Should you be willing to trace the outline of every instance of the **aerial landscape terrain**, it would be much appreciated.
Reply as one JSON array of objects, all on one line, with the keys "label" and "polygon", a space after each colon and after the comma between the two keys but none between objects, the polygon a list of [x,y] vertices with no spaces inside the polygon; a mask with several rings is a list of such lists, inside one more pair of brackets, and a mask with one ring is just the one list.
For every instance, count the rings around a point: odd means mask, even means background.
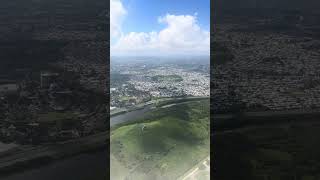
[{"label": "aerial landscape terrain", "polygon": [[142,179],[193,179],[188,171],[196,168],[201,167],[198,171],[195,176],[203,176],[205,180],[209,178],[208,164],[202,165],[196,165],[207,160],[210,153],[210,109],[209,94],[210,90],[209,81],[209,61],[208,57],[198,57],[198,59],[157,59],[156,61],[151,57],[140,57],[139,59],[126,57],[128,58],[111,58],[111,73],[110,86],[111,100],[110,104],[111,122],[110,142],[111,176],[114,179],[123,179],[127,178]]},{"label": "aerial landscape terrain", "polygon": [[[52,0],[31,1],[14,0],[1,2],[0,43],[0,170],[0,179],[70,179],[70,175],[76,179],[99,178],[107,177],[106,167],[107,155],[100,154],[95,158],[77,155],[84,152],[106,151],[108,135],[108,115],[109,109],[107,99],[108,95],[107,80],[108,40],[107,15],[108,3],[103,1],[71,0],[72,1]],[[71,164],[82,169],[83,174],[76,175],[60,170],[71,168],[66,164]],[[95,162],[97,170],[93,172],[80,165],[85,163],[85,158]],[[57,160],[56,169],[51,165],[45,165]],[[67,159],[74,155],[73,159]]]},{"label": "aerial landscape terrain", "polygon": [[210,180],[210,175],[210,55],[210,27],[210,0],[192,0],[182,4],[180,0],[166,1],[141,1],[111,0],[110,25],[110,51],[111,55],[110,64],[110,173],[110,179],[115,180]]},{"label": "aerial landscape terrain", "polygon": [[241,3],[231,0],[217,2],[214,27],[212,35],[211,66],[211,82],[212,86],[211,99],[211,109],[213,113],[214,125],[213,137],[214,147],[213,153],[215,158],[211,161],[214,165],[214,179],[227,180],[231,179],[256,180],[275,179],[288,180],[315,180],[320,178],[319,153],[319,121],[319,105],[320,92],[319,79],[320,53],[319,48],[320,40],[319,31],[320,17],[318,12],[319,4],[314,1],[265,1],[245,1]]}]

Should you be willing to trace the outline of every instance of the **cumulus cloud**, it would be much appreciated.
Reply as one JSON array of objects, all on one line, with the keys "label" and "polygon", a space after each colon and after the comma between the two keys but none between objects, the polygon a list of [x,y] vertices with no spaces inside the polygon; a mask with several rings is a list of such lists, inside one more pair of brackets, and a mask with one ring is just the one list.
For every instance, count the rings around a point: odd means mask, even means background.
[{"label": "cumulus cloud", "polygon": [[110,0],[110,32],[111,38],[115,38],[120,37],[122,32],[121,28],[124,18],[127,13],[127,12],[122,3],[121,0]]},{"label": "cumulus cloud", "polygon": [[118,38],[116,43],[111,46],[111,54],[114,55],[182,55],[209,55],[210,39],[210,35],[209,31],[201,29],[197,21],[197,14],[193,15],[179,15],[166,14],[166,15],[158,18],[158,23],[166,24],[165,28],[158,32],[131,32],[127,34],[122,35]]}]

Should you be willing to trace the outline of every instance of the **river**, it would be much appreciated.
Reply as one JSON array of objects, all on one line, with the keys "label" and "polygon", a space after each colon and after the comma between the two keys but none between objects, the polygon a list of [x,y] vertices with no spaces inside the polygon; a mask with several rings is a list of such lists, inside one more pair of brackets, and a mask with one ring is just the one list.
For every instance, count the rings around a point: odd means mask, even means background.
[{"label": "river", "polygon": [[132,111],[122,114],[117,115],[110,118],[110,127],[114,126],[114,125],[130,121],[137,119],[137,117],[141,117],[142,116],[151,109],[152,106],[150,105],[148,105],[144,107],[144,108]]}]

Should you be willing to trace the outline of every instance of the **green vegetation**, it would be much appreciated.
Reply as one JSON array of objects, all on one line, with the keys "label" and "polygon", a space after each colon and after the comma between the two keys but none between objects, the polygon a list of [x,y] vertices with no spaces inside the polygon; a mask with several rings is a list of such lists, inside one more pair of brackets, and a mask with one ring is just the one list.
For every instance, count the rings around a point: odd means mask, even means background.
[{"label": "green vegetation", "polygon": [[157,108],[148,113],[136,121],[126,124],[116,128],[111,131],[111,176],[115,179],[124,179],[127,175],[141,180],[148,179],[175,179],[183,174],[209,154],[209,146],[210,142],[209,137],[209,100],[192,101],[165,108]]},{"label": "green vegetation", "polygon": [[164,82],[162,81],[167,82],[178,82],[183,81],[183,78],[181,76],[177,75],[165,75],[167,76],[163,75],[156,75],[158,76],[153,76],[152,79],[153,81]]},{"label": "green vegetation", "polygon": [[156,105],[157,107],[161,107],[166,105],[182,103],[184,102],[195,101],[206,100],[209,98],[207,97],[190,97],[186,98],[165,98],[154,100],[156,101]]},{"label": "green vegetation", "polygon": [[57,112],[48,112],[50,113],[43,114],[39,114],[38,118],[38,122],[43,123],[53,123],[59,121],[70,120],[74,120],[78,117],[77,114],[70,112],[65,112],[61,113]]},{"label": "green vegetation", "polygon": [[120,101],[124,101],[135,100],[136,98],[135,97],[125,96],[121,96]]}]

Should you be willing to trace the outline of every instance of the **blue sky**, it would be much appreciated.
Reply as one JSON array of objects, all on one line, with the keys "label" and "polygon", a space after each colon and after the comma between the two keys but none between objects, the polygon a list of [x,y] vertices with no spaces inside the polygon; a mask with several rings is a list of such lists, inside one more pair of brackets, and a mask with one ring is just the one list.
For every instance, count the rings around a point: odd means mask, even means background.
[{"label": "blue sky", "polygon": [[165,26],[157,22],[158,17],[164,15],[168,13],[170,14],[183,15],[188,14],[192,15],[197,12],[198,21],[200,26],[209,31],[210,27],[210,0],[123,0],[123,5],[128,10],[128,14],[123,24],[123,32],[126,33],[133,31],[137,32],[158,31]]},{"label": "blue sky", "polygon": [[150,55],[155,56],[160,55],[164,55],[168,56],[173,55],[209,55],[210,39],[210,0],[110,0],[110,11],[111,55],[140,55]]}]

